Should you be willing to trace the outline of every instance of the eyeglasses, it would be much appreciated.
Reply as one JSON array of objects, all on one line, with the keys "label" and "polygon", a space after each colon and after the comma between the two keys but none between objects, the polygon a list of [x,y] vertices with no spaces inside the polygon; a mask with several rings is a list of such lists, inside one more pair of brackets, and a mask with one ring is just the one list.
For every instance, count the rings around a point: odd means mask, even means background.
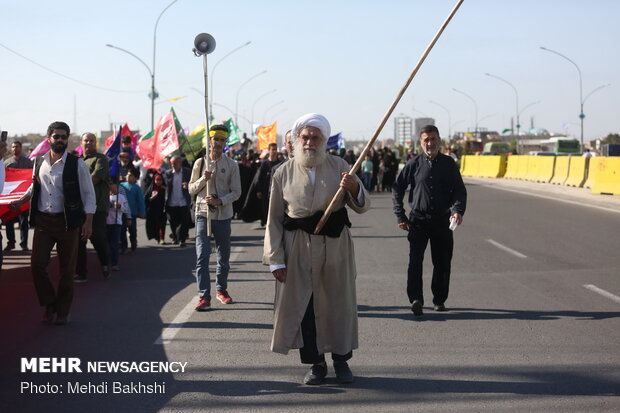
[{"label": "eyeglasses", "polygon": [[55,140],[60,140],[58,139],[66,140],[68,139],[68,135],[66,134],[58,135],[60,134],[55,134],[50,137]]}]

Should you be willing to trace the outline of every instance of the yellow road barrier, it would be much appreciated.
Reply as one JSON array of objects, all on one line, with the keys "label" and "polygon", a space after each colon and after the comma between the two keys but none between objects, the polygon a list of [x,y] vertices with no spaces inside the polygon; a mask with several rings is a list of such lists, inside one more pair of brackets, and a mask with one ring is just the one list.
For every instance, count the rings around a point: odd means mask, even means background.
[{"label": "yellow road barrier", "polygon": [[[601,158],[595,163],[597,170],[595,173],[596,177],[595,177],[592,188],[592,193],[599,194],[609,194],[620,195],[620,157],[607,157]],[[592,159],[597,159],[598,158],[590,158],[592,162]]]},{"label": "yellow road barrier", "polygon": [[597,178],[598,173],[600,168],[600,163],[604,161],[605,157],[591,157],[589,160],[588,170],[587,174],[587,178],[584,184],[584,188],[588,188],[592,189],[593,185]]},{"label": "yellow road barrier", "polygon": [[553,176],[556,157],[554,156],[537,156],[537,165],[535,174],[534,179],[537,182],[542,182],[546,183],[550,182]]},{"label": "yellow road barrier", "polygon": [[567,186],[582,187],[585,180],[587,167],[589,158],[583,157],[573,156],[571,158],[568,177],[564,184]]},{"label": "yellow road barrier", "polygon": [[571,158],[570,156],[557,156],[556,159],[553,177],[550,183],[554,184],[563,185],[568,178],[570,162]]},{"label": "yellow road barrier", "polygon": [[515,179],[517,178],[518,164],[520,156],[516,155],[512,155],[507,157],[507,167],[505,175],[504,173],[504,178]]}]

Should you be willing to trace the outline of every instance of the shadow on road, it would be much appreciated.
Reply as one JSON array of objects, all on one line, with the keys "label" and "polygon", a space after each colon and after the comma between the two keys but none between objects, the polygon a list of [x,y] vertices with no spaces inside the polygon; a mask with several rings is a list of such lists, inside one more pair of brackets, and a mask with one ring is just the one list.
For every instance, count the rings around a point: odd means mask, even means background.
[{"label": "shadow on road", "polygon": [[[490,309],[462,308],[449,308],[449,312],[435,312],[430,308],[425,308],[423,319],[436,321],[457,320],[495,320],[499,319],[540,321],[543,320],[555,320],[569,318],[577,320],[599,320],[616,318],[620,317],[620,312],[585,312],[570,310],[551,311]],[[388,318],[409,320],[414,318],[413,317],[409,307],[399,306],[376,306],[358,305],[358,316],[365,318]]]}]

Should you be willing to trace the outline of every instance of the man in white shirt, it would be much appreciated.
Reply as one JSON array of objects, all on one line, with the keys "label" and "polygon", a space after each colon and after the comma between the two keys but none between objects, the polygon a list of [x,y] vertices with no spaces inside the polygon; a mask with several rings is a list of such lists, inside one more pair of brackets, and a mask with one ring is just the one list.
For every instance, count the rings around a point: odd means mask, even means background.
[{"label": "man in white shirt", "polygon": [[173,243],[177,244],[181,247],[185,247],[185,242],[188,236],[188,232],[191,218],[189,209],[191,201],[188,189],[188,185],[191,173],[189,169],[182,166],[182,160],[180,156],[174,155],[171,161],[173,168],[165,173],[166,189],[166,208],[172,232]]},{"label": "man in white shirt", "polygon": [[[96,208],[95,194],[89,170],[83,160],[66,152],[70,130],[69,126],[63,122],[54,122],[48,127],[47,138],[50,144],[50,151],[36,160],[33,172],[33,182],[24,196],[20,199],[11,203],[11,207],[17,209],[25,202],[32,200],[30,207],[30,222],[34,227],[33,245],[31,263],[34,284],[40,304],[46,308],[42,320],[46,324],[51,324],[55,314],[57,326],[67,324],[73,296],[73,274],[75,270],[79,240],[87,241],[92,231],[92,221]],[[60,270],[60,280],[56,290],[53,285],[47,272],[47,267],[54,244],[56,247]]]}]

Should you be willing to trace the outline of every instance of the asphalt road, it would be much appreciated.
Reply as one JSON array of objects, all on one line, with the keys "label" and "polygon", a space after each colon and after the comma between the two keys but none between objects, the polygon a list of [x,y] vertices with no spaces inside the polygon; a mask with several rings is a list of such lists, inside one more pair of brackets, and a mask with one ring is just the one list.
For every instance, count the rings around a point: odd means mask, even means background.
[{"label": "asphalt road", "polygon": [[[468,180],[469,204],[464,224],[456,230],[449,312],[436,314],[427,303],[424,318],[414,319],[405,292],[408,249],[405,233],[396,227],[389,194],[374,194],[372,210],[363,215],[351,214],[358,269],[358,301],[361,343],[350,364],[357,378],[352,385],[337,385],[330,365],[328,384],[314,388],[300,384],[306,370],[295,351],[286,356],[269,352],[274,280],[260,263],[264,231],[255,224],[233,223],[233,263],[228,289],[236,303],[225,306],[214,300],[212,312],[194,313],[195,285],[192,270],[196,258],[192,242],[184,249],[170,245],[158,246],[145,240],[142,226],[139,251],[121,257],[121,271],[106,281],[96,272],[95,255],[90,255],[90,282],[77,286],[71,324],[63,327],[39,325],[40,312],[31,281],[26,253],[8,252],[0,279],[0,332],[0,412],[66,412],[297,411],[507,411],[620,412],[620,198],[589,197],[582,192],[545,185],[500,186],[497,180]],[[87,361],[163,361],[187,363],[184,373],[20,373],[20,359],[33,357],[78,357],[85,368]],[[112,382],[166,383],[164,394],[113,394]],[[109,384],[106,394],[68,394],[68,383]],[[63,394],[33,393],[29,384],[62,386]],[[430,254],[425,262],[425,297],[430,304]]]}]

